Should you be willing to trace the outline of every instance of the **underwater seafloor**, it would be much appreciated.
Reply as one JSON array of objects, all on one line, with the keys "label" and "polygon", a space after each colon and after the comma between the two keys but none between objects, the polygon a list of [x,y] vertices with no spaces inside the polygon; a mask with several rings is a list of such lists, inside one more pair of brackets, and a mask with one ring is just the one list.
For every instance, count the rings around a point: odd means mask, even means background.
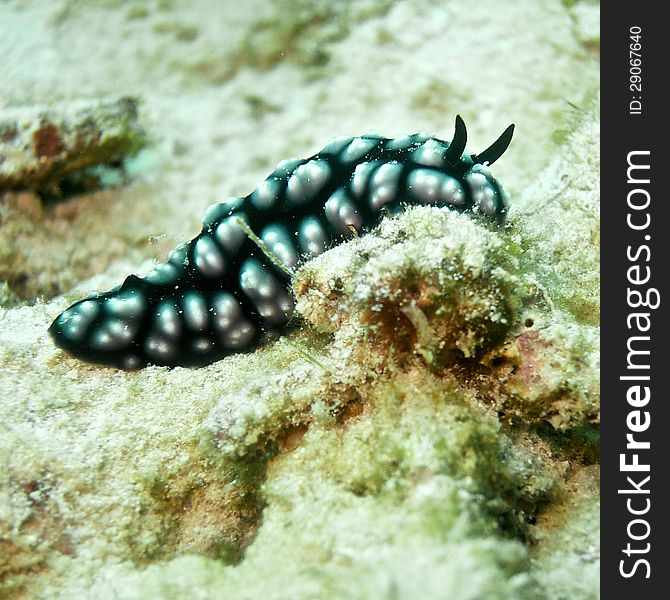
[{"label": "underwater seafloor", "polygon": [[[4,598],[531,599],[599,598],[599,29],[599,4],[588,0],[437,1],[179,0],[11,0],[0,3],[0,596]],[[511,147],[492,169],[512,196],[508,225],[501,229],[463,215],[422,206],[386,222],[375,232],[335,248],[304,266],[294,280],[300,327],[253,353],[235,355],[201,369],[159,368],[125,372],[79,362],[53,346],[46,329],[57,314],[93,289],[108,290],[130,273],[146,274],[168,250],[198,233],[203,210],[212,202],[247,193],[283,158],[312,155],[333,136],[378,131],[389,137],[423,130],[450,140],[456,113],[468,124],[470,151],[482,151],[513,121],[517,127]],[[32,140],[32,153],[20,151],[23,138]]]}]

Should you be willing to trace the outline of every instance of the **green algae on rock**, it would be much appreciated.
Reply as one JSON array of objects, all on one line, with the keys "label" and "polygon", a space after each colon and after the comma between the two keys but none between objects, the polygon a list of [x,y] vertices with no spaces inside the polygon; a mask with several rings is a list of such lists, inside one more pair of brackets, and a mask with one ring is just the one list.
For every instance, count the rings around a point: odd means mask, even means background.
[{"label": "green algae on rock", "polygon": [[[500,522],[514,528],[513,507],[522,502],[529,509],[545,498],[554,481],[550,477],[528,484],[528,464],[542,464],[532,453],[513,447],[494,416],[464,403],[458,387],[417,370],[362,387],[364,411],[342,422],[322,418],[311,423],[297,447],[280,453],[273,460],[261,459],[266,465],[257,490],[266,505],[258,534],[240,563],[226,565],[205,556],[176,557],[140,571],[122,563],[104,568],[90,591],[102,598],[140,598],[151,592],[161,598],[179,597],[191,589],[199,589],[209,597],[328,598],[414,597],[516,600],[537,599],[537,586],[528,572],[528,554],[522,543],[500,530]],[[298,355],[288,370],[300,369],[302,360]],[[278,387],[295,387],[291,380],[280,380]],[[219,460],[217,447],[212,447],[212,461]],[[266,374],[274,381],[275,373]]]},{"label": "green algae on rock", "polygon": [[597,98],[581,116],[575,128],[540,177],[524,191],[512,208],[519,230],[523,232],[524,267],[537,273],[557,309],[568,312],[576,322],[592,326],[599,326],[600,304],[600,180],[597,175],[600,161],[599,106]]},{"label": "green algae on rock", "polygon": [[266,456],[268,442],[275,450],[287,429],[308,423],[326,405],[335,417],[349,404],[359,402],[366,386],[389,370],[416,368],[442,372],[460,362],[478,361],[485,351],[499,344],[519,321],[522,308],[537,301],[537,282],[519,271],[518,261],[496,231],[467,216],[427,207],[411,209],[398,218],[388,219],[371,234],[337,247],[301,267],[293,278],[297,312],[305,321],[305,332],[311,341],[284,339],[269,350],[270,354],[296,356],[296,346],[306,359],[289,369],[283,367],[269,371],[266,378],[256,378],[248,385],[224,397],[209,419],[219,451],[231,457]]},{"label": "green algae on rock", "polygon": [[519,321],[521,310],[536,299],[538,284],[533,278],[522,273],[512,244],[504,242],[496,231],[475,219],[440,209],[411,209],[400,219],[386,219],[373,234],[349,244],[340,252],[331,252],[308,263],[299,271],[294,281],[298,312],[320,332],[340,331],[346,323],[351,335],[392,350],[399,356],[414,353],[420,354],[429,366],[444,366],[461,359],[475,358],[501,341]]}]

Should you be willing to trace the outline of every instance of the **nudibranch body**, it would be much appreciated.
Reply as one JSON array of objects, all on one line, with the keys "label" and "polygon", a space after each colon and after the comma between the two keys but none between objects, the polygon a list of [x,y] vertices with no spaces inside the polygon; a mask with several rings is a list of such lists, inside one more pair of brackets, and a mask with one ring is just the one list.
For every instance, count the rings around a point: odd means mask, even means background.
[{"label": "nudibranch body", "polygon": [[283,161],[250,195],[210,206],[203,217],[203,229],[197,237],[173,250],[167,261],[142,278],[131,274],[121,285],[105,293],[94,293],[74,304],[55,319],[49,330],[56,344],[81,360],[127,369],[136,369],[150,364],[172,366],[201,366],[233,353],[254,350],[264,339],[285,331],[295,307],[290,289],[290,274],[297,266],[331,247],[375,227],[385,214],[399,213],[407,204],[441,206],[462,212],[478,213],[499,224],[504,222],[509,197],[487,168],[505,152],[512,138],[513,124],[485,151],[475,156],[464,153],[467,135],[462,118],[456,117],[455,133],[451,143],[420,134],[391,139],[373,135],[335,139],[310,158]]}]

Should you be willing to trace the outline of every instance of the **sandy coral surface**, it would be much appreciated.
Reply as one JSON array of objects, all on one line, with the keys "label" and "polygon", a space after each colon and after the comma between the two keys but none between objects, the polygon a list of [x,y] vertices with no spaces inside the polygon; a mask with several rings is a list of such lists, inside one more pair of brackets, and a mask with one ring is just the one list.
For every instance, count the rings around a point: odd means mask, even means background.
[{"label": "sandy coral surface", "polygon": [[[598,162],[598,4],[590,1],[480,2],[413,0],[310,1],[118,0],[9,0],[0,6],[0,112],[134,98],[149,145],[126,161],[124,180],[94,191],[48,201],[32,188],[14,185],[0,197],[0,304],[0,596],[10,598],[327,598],[590,599],[599,597]],[[507,227],[425,206],[387,220],[374,232],[331,250],[303,267],[292,281],[298,312],[294,332],[250,354],[238,354],[201,369],[151,367],[132,373],[81,363],[55,348],[45,330],[58,312],[93,289],[109,289],[129,273],[145,274],[169,249],[197,233],[203,209],[212,202],[248,192],[280,159],[313,154],[334,135],[379,131],[388,137],[425,130],[448,140],[456,112],[468,123],[470,151],[485,149],[511,121],[517,124],[513,144],[493,169],[513,198]]]}]

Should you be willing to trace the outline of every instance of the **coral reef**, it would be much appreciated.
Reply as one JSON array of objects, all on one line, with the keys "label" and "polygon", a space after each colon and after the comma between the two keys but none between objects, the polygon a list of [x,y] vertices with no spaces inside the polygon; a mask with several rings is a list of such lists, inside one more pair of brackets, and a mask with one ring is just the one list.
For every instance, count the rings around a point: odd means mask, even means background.
[{"label": "coral reef", "polygon": [[[293,283],[302,322],[300,330],[250,356],[239,355],[214,365],[204,379],[199,371],[151,371],[137,379],[122,376],[112,397],[124,398],[122,414],[103,421],[97,435],[112,427],[125,441],[106,450],[125,454],[134,440],[151,438],[156,450],[174,448],[160,461],[139,455],[129,482],[138,506],[118,507],[116,520],[131,519],[115,546],[118,558],[151,565],[159,556],[169,562],[135,573],[127,566],[107,567],[91,590],[102,597],[140,597],[159,586],[163,598],[178,596],[194,586],[222,598],[241,587],[266,597],[371,597],[393,592],[399,596],[535,598],[541,586],[528,568],[529,555],[522,541],[543,539],[536,524],[565,494],[565,480],[597,459],[597,450],[586,451],[597,417],[597,340],[590,325],[565,324],[563,314],[552,306],[536,273],[526,271],[517,239],[523,218],[502,231],[464,215],[422,206],[385,222],[374,233],[333,249],[302,267]],[[10,572],[55,568],[51,554],[77,555],[93,542],[68,532],[73,514],[101,510],[82,497],[64,501],[67,517],[52,519],[64,490],[37,475],[25,482],[14,527],[27,522],[40,534],[14,537]],[[138,405],[154,413],[162,437],[123,434]],[[46,355],[54,381],[62,381],[76,361],[57,364]],[[150,407],[142,390],[162,381],[160,394]],[[76,386],[64,385],[62,402],[77,403]],[[29,441],[16,439],[9,450],[16,461]],[[201,417],[176,425],[194,402]],[[36,517],[33,497],[40,498],[50,519]],[[132,510],[144,514],[141,531],[132,524]],[[119,532],[99,530],[95,534],[110,543]],[[547,551],[539,563],[544,570],[557,559]],[[186,550],[213,558],[178,558]],[[11,481],[23,481],[27,475],[7,471]],[[71,587],[73,575],[60,572],[59,578]],[[273,596],[269,589],[279,586],[287,593]],[[288,538],[293,551],[281,552]],[[164,419],[173,410],[172,426]]]},{"label": "coral reef", "polygon": [[[275,24],[277,3],[198,0],[191,7],[168,1],[91,3],[0,2],[2,72],[0,92],[16,106],[47,98],[110,97],[110,86],[141,98],[155,145],[136,165],[136,183],[45,206],[35,191],[13,191],[3,204],[1,268],[8,283],[0,288],[0,388],[8,391],[0,407],[0,595],[4,598],[403,598],[598,599],[598,422],[598,199],[597,24],[595,3],[511,0],[502,11],[492,0],[474,4],[408,0],[360,17],[345,11],[326,27],[303,11],[289,16],[309,25],[289,56],[227,70],[241,43],[287,32]],[[107,289],[129,272],[148,273],[162,252],[193,236],[205,206],[230,194],[245,194],[273,163],[288,155],[307,155],[332,135],[376,129],[393,136],[425,129],[445,133],[461,109],[474,145],[514,120],[517,139],[495,169],[512,196],[508,226],[499,229],[478,219],[423,206],[386,220],[375,232],[333,249],[303,267],[292,282],[298,306],[293,331],[250,354],[237,354],[201,369],[151,367],[133,374],[87,365],[65,355],[51,344],[46,330],[50,321],[72,301],[94,288]],[[202,78],[183,88],[184,70],[174,65],[204,62],[227,73],[224,85]],[[38,67],[31,74],[20,61],[28,54]],[[320,39],[326,40],[327,62],[318,61]],[[150,237],[167,230],[171,236],[149,243]],[[105,34],[115,27],[125,39]]]}]

